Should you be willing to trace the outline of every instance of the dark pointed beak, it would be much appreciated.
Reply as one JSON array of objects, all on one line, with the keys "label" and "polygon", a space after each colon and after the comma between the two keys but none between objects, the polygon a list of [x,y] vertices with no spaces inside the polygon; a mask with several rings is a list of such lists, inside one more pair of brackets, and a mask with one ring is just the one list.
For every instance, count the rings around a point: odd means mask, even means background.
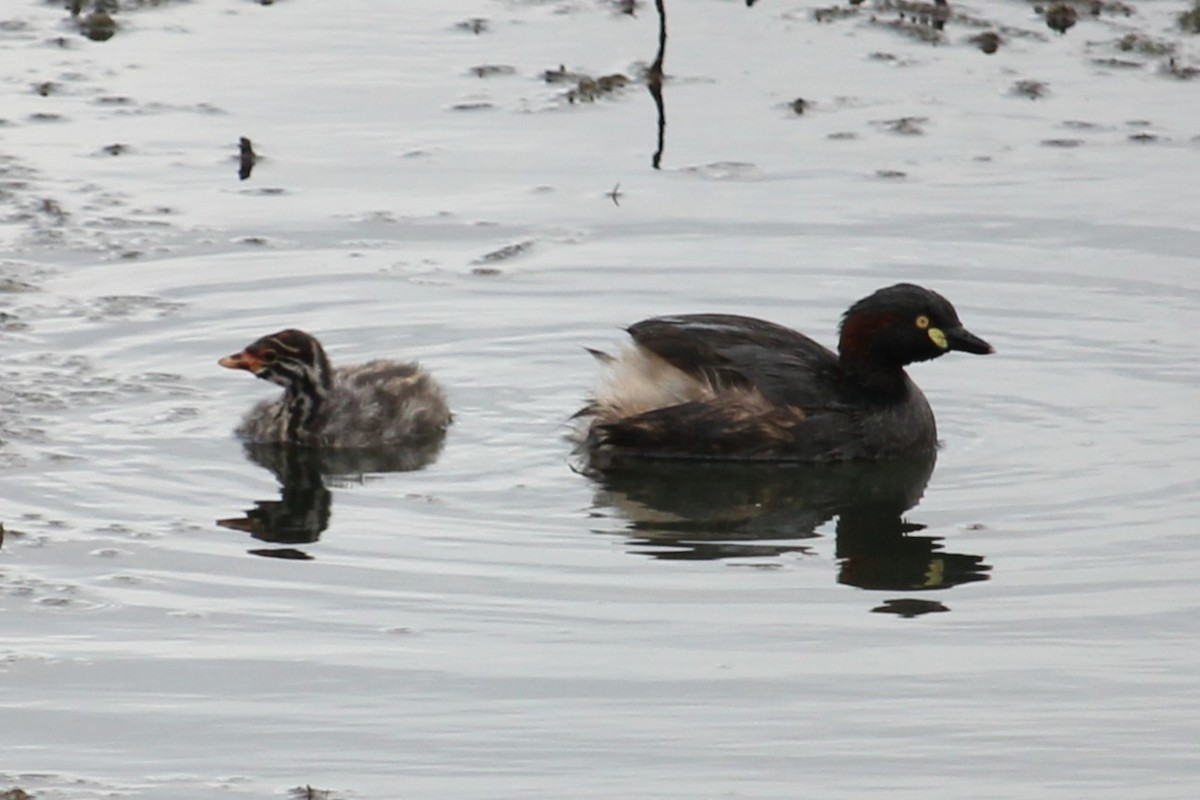
[{"label": "dark pointed beak", "polygon": [[243,351],[232,355],[221,358],[217,363],[221,366],[232,369],[241,369],[249,371],[257,375],[263,366],[261,360],[248,352]]},{"label": "dark pointed beak", "polygon": [[944,329],[944,332],[949,350],[954,350],[981,355],[994,353],[994,349],[988,342],[970,332],[963,327],[959,327]]}]

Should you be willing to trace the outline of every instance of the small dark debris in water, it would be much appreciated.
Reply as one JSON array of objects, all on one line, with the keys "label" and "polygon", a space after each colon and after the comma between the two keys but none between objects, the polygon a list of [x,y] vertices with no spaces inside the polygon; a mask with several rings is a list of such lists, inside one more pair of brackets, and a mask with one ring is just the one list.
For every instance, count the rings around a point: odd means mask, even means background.
[{"label": "small dark debris in water", "polygon": [[575,87],[566,92],[566,97],[570,103],[581,102],[593,102],[597,99],[611,94],[617,90],[626,86],[629,81],[628,76],[618,73],[602,76],[593,79],[588,77],[581,78]]},{"label": "small dark debris in water", "polygon": [[988,31],[977,35],[969,39],[970,43],[974,44],[985,54],[994,54],[999,48],[1003,41],[999,34],[993,31]]},{"label": "small dark debris in water", "polygon": [[1126,17],[1133,16],[1134,10],[1132,6],[1119,0],[1090,0],[1091,9],[1091,14],[1096,17],[1106,14],[1115,16],[1120,15]]},{"label": "small dark debris in water", "polygon": [[908,116],[895,119],[880,121],[877,124],[889,132],[901,135],[920,135],[925,134],[922,126],[928,122],[928,118],[922,117],[913,117]]},{"label": "small dark debris in water", "polygon": [[626,86],[631,80],[622,73],[615,73],[598,77],[593,77],[584,73],[568,70],[563,64],[556,69],[543,70],[542,79],[548,84],[575,84],[566,93],[566,97],[571,104],[577,101],[590,102]]},{"label": "small dark debris in water", "polygon": [[886,600],[883,605],[873,608],[871,612],[894,614],[903,618],[914,618],[927,613],[934,613],[949,612],[949,608],[940,602],[910,598]]},{"label": "small dark debris in water", "polygon": [[470,271],[472,275],[489,277],[501,275],[502,274],[502,270],[496,267],[473,267]]},{"label": "small dark debris in water", "polygon": [[891,53],[876,51],[869,54],[868,58],[875,61],[896,62],[899,60],[897,56]]},{"label": "small dark debris in water", "polygon": [[1118,49],[1125,52],[1134,52],[1149,56],[1166,56],[1175,52],[1175,45],[1172,43],[1160,41],[1134,33],[1128,33],[1120,38],[1117,43]]},{"label": "small dark debris in water", "polygon": [[494,108],[492,103],[485,101],[464,101],[466,102],[457,103],[451,106],[451,110],[458,111],[477,111],[488,110]]},{"label": "small dark debris in water", "polygon": [[576,82],[582,78],[587,77],[581,73],[576,73],[569,70],[561,64],[557,69],[549,69],[542,72],[542,79],[547,83],[552,84]]},{"label": "small dark debris in water", "polygon": [[[247,551],[249,554],[262,557],[286,560],[312,560],[315,558],[304,551],[294,548],[264,548],[260,549],[252,549]],[[318,792],[317,794],[303,795],[298,795],[302,797],[325,798],[331,795],[327,792],[322,792],[319,790],[312,790]]]},{"label": "small dark debris in water", "polygon": [[1048,91],[1048,85],[1044,82],[1036,80],[1021,80],[1014,83],[1010,90],[1010,94],[1031,99],[1038,99],[1044,97]]},{"label": "small dark debris in water", "polygon": [[1133,69],[1140,68],[1144,65],[1140,62],[1114,58],[1096,58],[1091,61],[1095,66],[1122,69]]},{"label": "small dark debris in water", "polygon": [[1076,24],[1078,14],[1075,8],[1067,3],[1059,2],[1047,9],[1045,13],[1045,18],[1047,26],[1061,35]]},{"label": "small dark debris in water", "polygon": [[965,526],[965,530],[972,531],[978,531],[987,530],[987,526],[982,523],[977,522],[975,523],[971,523]]},{"label": "small dark debris in water", "polygon": [[51,218],[57,224],[61,225],[68,219],[69,215],[60,205],[57,201],[49,198],[43,198],[38,205],[38,210],[44,215]]},{"label": "small dark debris in water", "polygon": [[455,27],[460,30],[466,31],[477,35],[489,31],[490,23],[487,19],[475,17],[467,19],[456,23]]},{"label": "small dark debris in water", "polygon": [[902,179],[907,177],[907,173],[901,170],[881,169],[874,172],[877,178],[892,180]]},{"label": "small dark debris in water", "polygon": [[250,177],[259,157],[253,149],[251,140],[247,137],[243,136],[239,138],[239,166],[238,175],[240,180],[244,181]]},{"label": "small dark debris in water", "polygon": [[942,43],[944,37],[940,27],[936,27],[929,24],[913,21],[903,17],[895,20],[880,20],[876,17],[871,17],[870,22],[875,25],[907,36],[922,42],[932,44]]},{"label": "small dark debris in water", "polygon": [[789,105],[790,109],[797,115],[803,115],[806,111],[812,107],[812,103],[802,98],[795,98]]},{"label": "small dark debris in water", "polygon": [[64,117],[58,113],[36,112],[29,116],[29,120],[35,122],[56,122],[63,121]]},{"label": "small dark debris in water", "polygon": [[8,277],[0,277],[0,294],[11,294],[33,292],[38,291],[38,288],[32,284],[27,283]]},{"label": "small dark debris in water", "polygon": [[117,25],[111,16],[106,11],[94,11],[80,22],[81,33],[93,41],[107,41],[113,37],[117,29]]},{"label": "small dark debris in water", "polygon": [[286,189],[279,187],[261,187],[263,188],[241,190],[245,193],[258,196],[271,197],[283,196],[288,193]]},{"label": "small dark debris in water", "polygon": [[1053,138],[1044,140],[1040,143],[1045,146],[1060,148],[1075,148],[1083,145],[1084,141],[1080,139],[1068,138]]},{"label": "small dark debris in water", "polygon": [[1192,9],[1179,13],[1178,20],[1179,27],[1186,33],[1193,34],[1200,34],[1200,0],[1194,0]]},{"label": "small dark debris in water", "polygon": [[1160,137],[1155,134],[1141,132],[1128,135],[1128,139],[1133,142],[1142,143],[1150,143],[1159,141]]},{"label": "small dark debris in water", "polygon": [[1100,124],[1079,120],[1066,120],[1061,124],[1065,128],[1075,130],[1097,130],[1101,128]]},{"label": "small dark debris in water", "polygon": [[814,19],[818,22],[830,22],[839,20],[858,15],[859,9],[856,4],[850,7],[840,6],[832,6],[814,9],[813,14]]},{"label": "small dark debris in water", "polygon": [[1172,56],[1162,67],[1163,73],[1182,80],[1189,80],[1200,76],[1200,68],[1181,64]]},{"label": "small dark debris in water", "polygon": [[114,143],[101,148],[101,153],[111,156],[116,156],[128,153],[130,149],[128,145],[120,143]]},{"label": "small dark debris in water", "polygon": [[856,132],[846,131],[841,131],[828,134],[826,138],[835,141],[846,141],[858,139],[858,135]]},{"label": "small dark debris in water", "polygon": [[534,246],[535,240],[532,239],[507,245],[483,255],[473,263],[478,264],[489,264],[504,261],[526,253]]},{"label": "small dark debris in water", "polygon": [[930,26],[939,31],[944,29],[945,24],[950,18],[952,13],[947,0],[935,0],[931,3],[927,2],[912,2],[908,0],[885,0],[881,7],[885,8],[890,7],[900,12],[901,19],[920,25]]},{"label": "small dark debris in water", "polygon": [[270,243],[267,238],[259,236],[246,236],[241,238],[237,241],[242,244],[254,246],[266,246]]},{"label": "small dark debris in water", "polygon": [[132,98],[126,96],[110,95],[96,98],[93,102],[98,105],[115,106],[126,106],[134,104]]},{"label": "small dark debris in water", "polygon": [[476,77],[483,78],[515,74],[516,71],[514,67],[507,65],[500,65],[486,64],[469,68],[469,72]]},{"label": "small dark debris in water", "polygon": [[288,793],[291,800],[333,800],[333,791],[318,789],[309,785],[293,787]]},{"label": "small dark debris in water", "polygon": [[614,188],[605,194],[611,199],[614,205],[619,207],[620,203],[619,201],[623,194],[620,190],[620,184],[619,182],[614,185]]},{"label": "small dark debris in water", "polygon": [[[0,329],[11,332],[28,330],[29,326],[20,320],[16,315],[0,311]],[[19,535],[20,531],[9,531],[9,535]]]},{"label": "small dark debris in water", "polygon": [[640,0],[612,0],[612,4],[616,12],[623,15],[636,16],[636,10],[640,4]]},{"label": "small dark debris in water", "polygon": [[33,89],[39,96],[46,97],[57,92],[60,85],[52,81],[41,81],[43,82],[35,83]]}]

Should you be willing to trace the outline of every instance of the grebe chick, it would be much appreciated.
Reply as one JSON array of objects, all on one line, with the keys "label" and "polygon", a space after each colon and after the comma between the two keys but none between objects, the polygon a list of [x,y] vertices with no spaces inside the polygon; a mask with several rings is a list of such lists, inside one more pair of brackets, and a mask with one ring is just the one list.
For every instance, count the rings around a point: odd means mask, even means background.
[{"label": "grebe chick", "polygon": [[418,443],[442,435],[452,419],[441,387],[415,363],[380,360],[333,369],[318,339],[300,330],[288,329],[258,339],[238,353],[220,359],[218,363],[226,368],[247,370],[257,377],[284,387],[284,394],[276,400],[264,400],[251,408],[235,431],[238,436],[248,441],[262,443],[285,443],[328,448],[374,448]]}]

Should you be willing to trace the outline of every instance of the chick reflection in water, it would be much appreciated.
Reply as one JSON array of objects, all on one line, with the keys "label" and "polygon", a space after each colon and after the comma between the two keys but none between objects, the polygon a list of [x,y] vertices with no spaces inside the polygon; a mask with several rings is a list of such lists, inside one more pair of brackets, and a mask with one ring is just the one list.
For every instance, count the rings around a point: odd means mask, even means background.
[{"label": "chick reflection in water", "polygon": [[328,526],[332,515],[332,494],[327,485],[327,480],[335,486],[361,483],[367,474],[417,470],[433,462],[439,453],[444,439],[439,437],[402,450],[388,448],[345,450],[320,449],[284,444],[244,443],[245,453],[248,459],[272,472],[280,484],[280,499],[254,501],[254,507],[246,511],[244,516],[217,520],[218,526],[250,534],[254,538],[277,546],[251,550],[252,554],[268,557],[307,560],[313,558],[298,546],[314,543]]},{"label": "chick reflection in water", "polygon": [[[285,389],[281,397],[259,402],[244,417],[236,432],[244,441],[248,458],[271,471],[281,483],[281,500],[258,501],[243,518],[218,520],[220,526],[243,531],[265,541],[291,545],[315,542],[330,520],[331,496],[324,477],[360,478],[364,473],[406,471],[422,468],[437,456],[452,418],[440,385],[415,363],[380,359],[334,369],[319,340],[302,330],[287,329],[260,338],[238,352],[217,361],[222,367],[245,371]],[[308,559],[309,555],[293,547],[250,552],[276,557]]]},{"label": "chick reflection in water", "polygon": [[916,535],[925,526],[906,521],[902,515],[918,503],[932,474],[937,455],[933,453],[885,462],[854,462],[824,465],[769,463],[680,462],[647,462],[597,476],[596,506],[610,508],[628,521],[633,552],[661,559],[712,559],[775,556],[790,552],[808,552],[803,544],[783,544],[818,536],[817,528],[836,517],[836,554],[840,561],[839,582],[868,589],[899,591],[934,590],[986,579],[989,568],[980,556],[943,552],[940,537]]}]

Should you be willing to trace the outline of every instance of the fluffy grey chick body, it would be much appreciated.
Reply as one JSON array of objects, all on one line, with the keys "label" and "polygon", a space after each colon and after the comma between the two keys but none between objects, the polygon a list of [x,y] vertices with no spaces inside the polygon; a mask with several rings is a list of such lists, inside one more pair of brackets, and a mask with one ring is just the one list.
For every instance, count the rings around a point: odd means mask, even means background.
[{"label": "fluffy grey chick body", "polygon": [[285,388],[282,397],[257,403],[245,416],[234,432],[249,442],[297,444],[307,446],[344,449],[373,448],[414,444],[441,436],[452,420],[442,389],[432,377],[413,362],[374,360],[363,364],[333,368],[316,338],[302,331],[289,329],[257,339],[242,351],[219,360],[219,365],[234,369],[242,369]]}]

